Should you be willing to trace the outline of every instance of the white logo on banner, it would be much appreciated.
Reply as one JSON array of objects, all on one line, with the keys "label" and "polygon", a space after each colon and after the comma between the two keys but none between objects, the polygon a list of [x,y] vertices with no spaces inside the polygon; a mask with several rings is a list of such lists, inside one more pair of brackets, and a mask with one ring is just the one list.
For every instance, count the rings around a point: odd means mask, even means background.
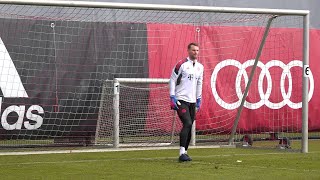
[{"label": "white logo on banner", "polygon": [[[259,61],[257,65],[261,70],[258,81],[258,90],[260,98],[260,102],[252,103],[245,101],[244,107],[251,109],[257,109],[265,105],[271,109],[279,109],[287,105],[293,109],[298,109],[302,107],[302,102],[296,103],[289,100],[291,96],[293,87],[292,86],[292,76],[290,72],[291,68],[296,66],[302,68],[302,61],[298,60],[294,60],[287,64],[287,65],[282,62],[278,60],[272,60],[265,64]],[[217,64],[212,74],[211,79],[211,86],[214,98],[218,104],[222,107],[226,109],[231,110],[238,108],[240,105],[243,94],[241,88],[241,78],[244,77],[245,83],[246,85],[248,81],[248,75],[245,69],[250,66],[254,65],[254,60],[249,60],[241,64],[238,60],[228,59]],[[216,88],[217,76],[221,69],[228,66],[233,66],[238,68],[239,70],[236,76],[235,87],[236,93],[239,101],[232,103],[228,103],[223,100],[219,95]],[[270,102],[269,99],[271,94],[272,86],[272,79],[269,70],[272,67],[279,67],[283,70],[281,75],[280,86],[281,93],[283,100],[277,103]],[[310,84],[308,98],[309,102],[312,97],[314,90],[314,81],[312,73],[309,68],[309,76]],[[266,93],[264,93],[263,88],[263,80],[266,75],[267,87]],[[285,80],[287,76],[289,84],[288,87],[288,92],[285,91]]]},{"label": "white logo on banner", "polygon": [[[23,85],[17,70],[3,42],[0,36],[0,87],[2,91],[4,97],[9,98],[27,98],[28,95]],[[23,123],[25,128],[30,130],[39,128],[43,122],[43,118],[39,114],[43,114],[44,112],[43,108],[38,105],[34,105],[30,106],[26,113],[25,112],[26,107],[23,105],[11,105],[4,110],[1,119],[1,124],[4,129],[8,130],[21,129]],[[13,112],[14,112],[18,115],[17,122],[13,124],[9,124],[7,119],[8,115]],[[27,119],[31,120],[37,123],[31,123],[28,121],[23,122],[24,117],[25,113]],[[1,111],[2,102],[3,98],[0,96],[0,109]],[[37,111],[39,113],[34,115],[33,111]]]},{"label": "white logo on banner", "polygon": [[0,73],[0,87],[2,91],[4,97],[28,97],[27,93],[21,81],[20,77],[10,56],[0,36],[0,68],[1,66]]}]

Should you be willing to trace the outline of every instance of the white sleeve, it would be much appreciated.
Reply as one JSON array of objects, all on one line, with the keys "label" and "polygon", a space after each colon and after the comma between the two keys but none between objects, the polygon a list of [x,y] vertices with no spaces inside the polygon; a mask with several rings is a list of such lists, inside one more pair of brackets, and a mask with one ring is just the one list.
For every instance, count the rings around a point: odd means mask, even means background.
[{"label": "white sleeve", "polygon": [[176,65],[173,69],[172,72],[170,79],[169,85],[170,91],[170,96],[175,95],[175,91],[177,80],[179,76],[181,73],[181,68],[182,70],[181,66]]},{"label": "white sleeve", "polygon": [[203,73],[204,69],[202,66],[202,72],[201,70],[200,76],[197,81],[196,93],[196,97],[197,99],[202,97],[202,92],[203,78]]}]

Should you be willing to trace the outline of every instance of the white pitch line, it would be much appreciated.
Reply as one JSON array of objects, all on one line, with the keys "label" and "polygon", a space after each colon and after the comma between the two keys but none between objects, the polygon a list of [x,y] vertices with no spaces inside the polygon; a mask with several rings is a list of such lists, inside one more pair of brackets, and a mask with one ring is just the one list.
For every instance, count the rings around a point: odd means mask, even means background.
[{"label": "white pitch line", "polygon": [[[303,154],[299,152],[273,152],[275,153],[269,152],[271,153],[262,153],[248,154],[250,153],[246,154],[233,154],[219,155],[215,155],[199,156],[192,156],[195,157],[199,157],[197,158],[206,157],[217,157],[222,156],[220,157],[236,156],[252,156],[267,155],[276,155],[291,154]],[[313,152],[309,152],[309,154],[320,153],[320,151],[311,151]]]},{"label": "white pitch line", "polygon": [[[44,151],[36,151],[16,152],[0,152],[0,156],[3,155],[25,155],[44,154],[61,154],[80,153],[100,152],[111,152],[128,151],[132,151],[151,150],[162,150],[179,149],[179,147],[177,146],[171,146],[167,147],[146,147],[126,148],[113,148],[93,149],[78,149],[64,150]],[[189,148],[192,149],[196,149],[211,148],[209,149],[218,148],[235,148],[235,146],[233,145],[212,145],[210,146],[193,146]]]},{"label": "white pitch line", "polygon": [[[119,159],[115,158],[111,159],[95,159],[89,160],[63,161],[38,161],[34,162],[16,163],[0,163],[0,166],[17,165],[26,165],[45,164],[58,164],[77,163],[87,163],[96,162],[115,161],[131,161],[144,160],[148,161],[155,160],[176,160],[179,158],[177,157],[157,157],[149,158],[145,157],[147,158],[123,158]],[[234,156],[232,157],[239,156],[256,156],[263,155],[261,156],[268,155],[278,155],[289,154],[285,152],[281,152],[279,153],[266,153],[246,154],[231,154],[217,155],[197,156],[191,156],[194,158],[199,158],[218,157],[229,157]],[[308,152],[311,153],[320,153],[319,151],[315,151],[313,152]],[[294,154],[301,154],[299,153],[291,153]],[[201,163],[199,162],[191,162],[194,163]],[[222,165],[220,164],[215,164],[218,165]]]},{"label": "white pitch line", "polygon": [[251,168],[268,169],[268,170],[272,169],[283,170],[299,172],[302,171],[305,171],[300,173],[309,172],[320,172],[320,169],[298,169],[290,168],[274,167],[260,166],[256,166],[244,165],[239,163],[239,165],[229,164],[217,164],[213,163],[197,162],[192,162],[196,164],[212,165],[219,166],[223,166],[225,168],[243,168]]}]

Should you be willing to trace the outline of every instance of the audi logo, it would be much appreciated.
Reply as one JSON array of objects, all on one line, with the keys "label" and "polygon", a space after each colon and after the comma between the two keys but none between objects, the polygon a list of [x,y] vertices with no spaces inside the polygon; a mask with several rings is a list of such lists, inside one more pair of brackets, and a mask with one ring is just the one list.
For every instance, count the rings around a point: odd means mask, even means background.
[{"label": "audi logo", "polygon": [[[260,102],[252,103],[245,101],[244,106],[249,109],[257,109],[265,105],[271,109],[279,109],[287,105],[293,109],[298,109],[302,107],[302,102],[296,103],[289,100],[291,96],[293,87],[292,86],[292,77],[290,71],[292,67],[303,67],[302,61],[298,60],[294,60],[285,65],[282,61],[276,60],[272,60],[265,64],[259,61],[257,65],[261,70],[258,80],[258,90],[260,98]],[[248,75],[245,69],[250,66],[253,66],[255,60],[249,60],[241,64],[238,60],[228,59],[217,64],[212,74],[211,79],[211,86],[213,95],[217,103],[222,107],[226,109],[231,110],[238,108],[240,106],[243,95],[241,88],[241,78],[244,78],[246,85],[248,82]],[[235,88],[237,96],[239,100],[233,103],[228,103],[223,100],[219,95],[216,88],[217,76],[220,70],[228,66],[233,66],[239,69],[239,70],[236,76],[235,84]],[[280,82],[280,86],[281,94],[283,99],[281,102],[275,103],[269,101],[272,89],[272,78],[268,68],[272,67],[279,67],[283,69],[281,76]],[[308,102],[311,99],[314,91],[314,81],[313,76],[311,70],[310,71],[309,79],[310,83],[308,97]],[[266,75],[267,87],[265,94],[263,88],[263,80]],[[285,79],[288,78],[288,92],[285,91]]]}]

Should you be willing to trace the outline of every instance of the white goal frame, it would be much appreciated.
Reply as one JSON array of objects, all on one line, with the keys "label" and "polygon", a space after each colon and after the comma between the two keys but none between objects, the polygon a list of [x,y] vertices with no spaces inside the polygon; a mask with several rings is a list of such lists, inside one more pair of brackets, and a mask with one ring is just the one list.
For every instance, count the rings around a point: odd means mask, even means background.
[{"label": "white goal frame", "polygon": [[[30,5],[41,6],[49,6],[72,7],[104,8],[119,9],[153,10],[172,11],[204,12],[210,12],[233,13],[260,14],[281,15],[288,15],[303,16],[303,67],[305,68],[309,66],[309,23],[310,23],[308,10],[300,10],[278,9],[247,8],[221,7],[197,6],[170,5],[148,4],[141,4],[119,3],[100,2],[78,1],[53,1],[31,0],[1,0],[0,4]],[[306,153],[308,152],[308,85],[308,78],[305,74],[305,70],[301,75],[303,80],[302,85],[302,140],[302,145],[301,152]],[[119,140],[115,135],[114,143],[115,147]],[[120,82],[121,82],[121,79],[116,79]],[[117,126],[116,122],[114,126]]]},{"label": "white goal frame", "polygon": [[[114,112],[113,113],[114,115],[113,120],[113,147],[117,148],[120,144],[119,143],[119,139],[120,133],[119,134],[120,124],[119,126],[120,119],[120,115],[119,117],[120,111],[119,105],[120,103],[120,96],[121,92],[120,87],[121,83],[125,83],[150,84],[169,84],[170,79],[156,78],[116,78],[114,79],[113,88],[114,88],[113,107]],[[196,122],[195,120],[192,126],[191,139],[190,145],[191,145],[195,146],[196,140]],[[172,120],[176,122],[176,119]],[[96,134],[98,133],[97,131]]]}]

